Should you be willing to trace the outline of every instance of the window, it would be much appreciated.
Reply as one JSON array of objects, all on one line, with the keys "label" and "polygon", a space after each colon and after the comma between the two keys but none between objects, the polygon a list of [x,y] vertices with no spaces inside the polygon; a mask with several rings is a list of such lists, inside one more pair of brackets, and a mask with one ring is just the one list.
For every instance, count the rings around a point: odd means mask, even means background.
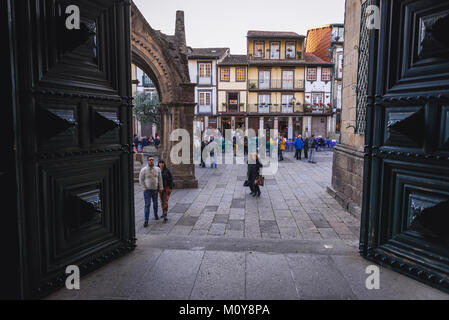
[{"label": "window", "polygon": [[230,68],[221,68],[221,81],[230,81]]},{"label": "window", "polygon": [[258,98],[259,108],[259,112],[262,113],[269,113],[269,109],[270,99],[271,98],[270,95],[259,95]]},{"label": "window", "polygon": [[263,58],[264,56],[264,42],[255,42],[254,49],[254,57],[259,58]]},{"label": "window", "polygon": [[198,94],[198,113],[211,113],[212,111],[212,95],[211,91],[199,91]]},{"label": "window", "polygon": [[324,93],[312,93],[312,104],[315,105],[319,105],[324,104]]},{"label": "window", "polygon": [[209,92],[200,92],[199,95],[199,105],[202,106],[210,106],[211,104],[211,93]]},{"label": "window", "polygon": [[331,79],[331,68],[322,68],[321,80],[324,81],[330,81]]},{"label": "window", "polygon": [[270,89],[270,73],[272,73],[268,70],[261,70],[263,71],[259,71],[259,89]]},{"label": "window", "polygon": [[338,79],[342,79],[343,73],[343,54],[341,53],[339,53],[337,59],[338,60],[336,73],[338,74],[336,75]]},{"label": "window", "polygon": [[295,58],[295,54],[296,48],[295,42],[286,42],[286,58]]},{"label": "window", "polygon": [[317,79],[317,68],[308,68],[307,71],[307,80],[310,81],[316,81]]},{"label": "window", "polygon": [[211,63],[199,63],[198,66],[198,84],[208,84],[208,85],[212,83],[211,72]]},{"label": "window", "polygon": [[148,87],[153,85],[153,84],[149,77],[147,76],[149,75],[143,74],[142,77],[142,84],[144,87]]},{"label": "window", "polygon": [[242,82],[246,81],[245,70],[245,68],[236,68],[236,81],[241,82]]},{"label": "window", "polygon": [[293,85],[294,71],[292,70],[283,70],[282,73],[282,88],[285,89],[293,89]]},{"label": "window", "polygon": [[294,96],[292,95],[282,95],[282,113],[293,113],[293,108],[294,106],[290,103],[294,102]]},{"label": "window", "polygon": [[270,59],[279,59],[280,57],[280,43],[278,42],[271,42]]}]

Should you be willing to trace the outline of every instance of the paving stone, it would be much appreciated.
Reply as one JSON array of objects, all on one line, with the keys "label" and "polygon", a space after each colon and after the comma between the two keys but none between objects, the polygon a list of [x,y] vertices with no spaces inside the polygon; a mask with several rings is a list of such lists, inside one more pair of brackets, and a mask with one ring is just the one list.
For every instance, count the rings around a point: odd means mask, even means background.
[{"label": "paving stone", "polygon": [[308,255],[298,255],[288,254],[286,257],[292,271],[293,277],[301,299],[337,299],[341,300],[352,299],[357,299],[349,284],[346,280],[333,261],[331,257],[326,256]]},{"label": "paving stone", "polygon": [[227,226],[226,230],[243,231],[244,229],[244,220],[229,220]]},{"label": "paving stone", "polygon": [[208,212],[213,211],[217,211],[219,207],[218,205],[216,206],[206,206],[204,209],[204,211],[210,211]]},{"label": "paving stone", "polygon": [[165,250],[153,266],[139,282],[135,294],[131,297],[135,299],[162,300],[171,300],[180,299],[185,300],[189,299],[195,280],[198,271],[203,257],[204,251],[179,250]]},{"label": "paving stone", "polygon": [[245,299],[245,252],[240,252],[206,251],[189,299],[198,300],[241,300]]},{"label": "paving stone", "polygon": [[177,225],[184,226],[194,226],[198,220],[198,218],[197,217],[183,216],[178,220]]},{"label": "paving stone", "polygon": [[248,253],[246,257],[246,299],[255,300],[261,300],[265,299],[276,300],[281,300],[298,299],[297,290],[294,283],[289,265],[284,256],[280,254]]},{"label": "paving stone", "polygon": [[244,209],[245,207],[245,201],[242,199],[233,199],[231,204],[231,208],[237,208]]},{"label": "paving stone", "polygon": [[229,215],[227,214],[216,214],[213,219],[213,223],[221,223],[225,224],[227,223],[229,219]]},{"label": "paving stone", "polygon": [[259,224],[260,229],[262,233],[279,233],[279,231],[277,223],[275,221],[271,221],[261,220]]},{"label": "paving stone", "polygon": [[209,230],[209,234],[214,235],[224,235],[225,233],[226,228],[226,224],[218,223],[212,223],[210,228]]},{"label": "paving stone", "polygon": [[176,205],[169,209],[169,213],[185,213],[190,206],[190,204],[186,203],[177,203]]}]

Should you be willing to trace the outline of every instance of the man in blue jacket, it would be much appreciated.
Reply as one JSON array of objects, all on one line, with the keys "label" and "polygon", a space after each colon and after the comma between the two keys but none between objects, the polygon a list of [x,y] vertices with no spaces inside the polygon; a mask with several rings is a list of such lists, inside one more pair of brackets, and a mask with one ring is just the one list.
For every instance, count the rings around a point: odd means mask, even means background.
[{"label": "man in blue jacket", "polygon": [[295,156],[296,160],[301,160],[302,150],[304,147],[304,143],[300,134],[295,140],[294,142],[296,151]]}]

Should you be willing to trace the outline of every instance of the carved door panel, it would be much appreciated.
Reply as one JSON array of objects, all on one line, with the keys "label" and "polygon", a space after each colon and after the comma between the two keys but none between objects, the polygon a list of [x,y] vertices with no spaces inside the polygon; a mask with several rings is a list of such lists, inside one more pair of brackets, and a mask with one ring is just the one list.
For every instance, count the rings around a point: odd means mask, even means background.
[{"label": "carved door panel", "polygon": [[364,202],[362,219],[361,252],[366,257],[414,278],[449,292],[449,36],[449,2],[444,0],[386,1],[371,1],[380,6],[381,29],[371,31],[369,81],[367,117]]},{"label": "carved door panel", "polygon": [[[129,42],[130,14],[129,1],[95,0],[24,0],[12,2],[11,9],[16,80],[18,91],[16,97],[17,107],[16,134],[19,163],[19,194],[22,242],[21,251],[23,262],[23,298],[39,297],[65,284],[65,267],[76,264],[84,274],[133,249],[135,245],[131,135],[131,123],[130,46]],[[66,29],[66,7],[75,4],[80,10],[80,29]]]}]

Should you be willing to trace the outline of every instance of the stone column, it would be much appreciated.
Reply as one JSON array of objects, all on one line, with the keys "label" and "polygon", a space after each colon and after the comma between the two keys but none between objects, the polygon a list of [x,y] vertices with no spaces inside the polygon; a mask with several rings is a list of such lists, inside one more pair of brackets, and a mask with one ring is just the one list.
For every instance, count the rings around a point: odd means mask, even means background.
[{"label": "stone column", "polygon": [[288,117],[288,139],[292,139],[293,137],[293,119],[290,115],[290,117]]},{"label": "stone column", "polygon": [[[194,84],[187,83],[189,84],[182,84],[183,94],[181,97],[182,101],[162,104],[160,105],[161,115],[161,144],[158,151],[159,155],[159,159],[163,159],[172,172],[174,177],[175,187],[179,189],[186,188],[197,188],[198,182],[195,176],[195,167],[193,163],[193,131],[194,109],[196,105],[194,102],[193,95]],[[189,163],[185,164],[185,163],[177,165],[173,164],[170,155],[171,148],[179,142],[176,141],[170,142],[170,136],[173,131],[181,128],[187,130],[189,134],[189,151],[190,155],[189,159]]]}]

